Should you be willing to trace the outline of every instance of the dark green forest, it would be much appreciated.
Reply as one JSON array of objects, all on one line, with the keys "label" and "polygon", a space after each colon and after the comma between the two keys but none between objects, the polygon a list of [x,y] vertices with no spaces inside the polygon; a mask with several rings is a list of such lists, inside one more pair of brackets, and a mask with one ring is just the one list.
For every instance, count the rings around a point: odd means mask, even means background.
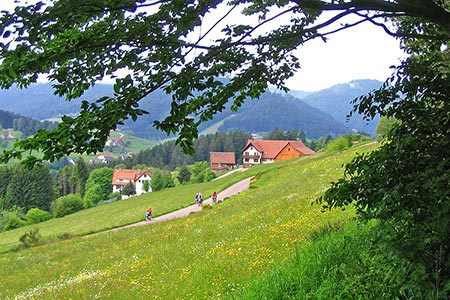
[{"label": "dark green forest", "polygon": [[244,133],[239,131],[232,131],[230,132],[202,135],[194,142],[195,155],[191,156],[183,153],[179,145],[176,145],[174,140],[162,143],[150,149],[143,150],[132,157],[119,162],[114,162],[111,164],[124,163],[127,168],[131,168],[135,165],[142,164],[161,169],[167,169],[172,170],[179,166],[192,164],[196,162],[209,161],[209,152],[234,152],[237,164],[242,161],[242,156],[241,152],[247,141],[252,136],[248,133]]},{"label": "dark green forest", "polygon": [[31,118],[22,116],[17,114],[2,110],[0,110],[0,128],[7,129],[11,128],[18,131],[22,132],[23,137],[27,137],[36,133],[40,129],[52,129],[56,127],[55,123],[47,121],[41,121],[35,120]]}]

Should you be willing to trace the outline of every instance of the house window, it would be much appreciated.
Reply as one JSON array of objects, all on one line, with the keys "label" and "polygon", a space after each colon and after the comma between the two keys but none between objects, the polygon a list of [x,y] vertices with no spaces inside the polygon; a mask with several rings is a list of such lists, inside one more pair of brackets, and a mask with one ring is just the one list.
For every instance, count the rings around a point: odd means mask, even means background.
[{"label": "house window", "polygon": [[252,160],[255,162],[258,162],[258,160],[256,159]]},{"label": "house window", "polygon": [[246,157],[245,162],[249,162],[249,159],[247,158]]},{"label": "house window", "polygon": [[249,152],[248,151],[243,154],[248,155],[249,155]]}]

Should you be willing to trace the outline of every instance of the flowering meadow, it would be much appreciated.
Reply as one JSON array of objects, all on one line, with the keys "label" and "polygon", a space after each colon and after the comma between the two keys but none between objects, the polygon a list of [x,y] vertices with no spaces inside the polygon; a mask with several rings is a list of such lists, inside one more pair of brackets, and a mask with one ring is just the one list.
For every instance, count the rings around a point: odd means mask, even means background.
[{"label": "flowering meadow", "polygon": [[[311,203],[328,187],[330,182],[342,176],[342,164],[350,160],[357,152],[368,151],[375,146],[365,147],[335,154],[319,154],[286,162],[255,168],[251,171],[256,175],[252,181],[250,189],[212,207],[184,218],[89,236],[54,241],[34,248],[0,254],[0,299],[222,299],[242,289],[254,278],[285,262],[298,248],[321,228],[330,224],[342,224],[355,214],[350,210],[322,213],[321,207]],[[209,183],[205,190],[220,189],[221,182]],[[136,202],[127,202],[130,206]]]}]

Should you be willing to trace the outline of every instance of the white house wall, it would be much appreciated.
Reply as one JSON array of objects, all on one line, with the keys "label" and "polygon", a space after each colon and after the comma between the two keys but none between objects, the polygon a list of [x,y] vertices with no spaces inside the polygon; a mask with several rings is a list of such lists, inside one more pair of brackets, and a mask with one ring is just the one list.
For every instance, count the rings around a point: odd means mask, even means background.
[{"label": "white house wall", "polygon": [[275,162],[275,160],[273,159],[262,159],[261,162],[262,164],[266,164]]},{"label": "white house wall", "polygon": [[150,181],[151,181],[151,177],[146,174],[145,174],[139,178],[135,184],[136,194],[136,195],[140,195],[146,193],[143,188],[144,181],[148,181],[149,183],[149,191],[147,192],[152,192]]},{"label": "white house wall", "polygon": [[[250,147],[243,151],[243,154],[250,156],[257,157],[255,156],[261,157],[262,154],[255,148],[252,146],[250,146]],[[249,164],[260,164],[260,159],[256,159],[252,158],[248,160],[250,161],[244,161],[244,163]]]},{"label": "white house wall", "polygon": [[113,185],[113,191],[114,193],[119,192],[119,193],[123,191],[124,186],[130,182],[134,182],[135,187],[136,195],[141,195],[145,193],[143,186],[145,180],[149,182],[149,188],[148,192],[152,192],[151,185],[150,186],[151,177],[146,174],[142,176],[135,182],[132,181],[134,180],[126,179],[119,179],[115,182],[120,183],[127,183],[124,185]]}]

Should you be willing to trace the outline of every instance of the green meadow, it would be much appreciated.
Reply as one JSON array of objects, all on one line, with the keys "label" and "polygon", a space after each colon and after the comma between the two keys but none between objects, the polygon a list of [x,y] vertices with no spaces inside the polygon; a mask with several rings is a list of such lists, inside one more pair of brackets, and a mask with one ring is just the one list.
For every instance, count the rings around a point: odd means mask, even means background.
[{"label": "green meadow", "polygon": [[[321,206],[311,203],[335,180],[342,176],[343,170],[342,165],[350,160],[356,153],[373,150],[377,145],[368,145],[335,154],[319,154],[286,162],[254,167],[208,183],[181,186],[103,205],[58,219],[0,234],[0,299],[227,299],[242,292],[258,278],[283,265],[311,239],[325,228],[339,228],[355,215],[351,209],[343,211],[321,212]],[[180,219],[93,235],[88,235],[143,220],[145,209],[151,205],[156,216],[193,204],[195,192],[201,191],[206,195],[222,190],[240,180],[255,175],[249,190],[229,198],[213,207]],[[45,244],[27,249],[18,249],[19,237],[37,227]]]}]

